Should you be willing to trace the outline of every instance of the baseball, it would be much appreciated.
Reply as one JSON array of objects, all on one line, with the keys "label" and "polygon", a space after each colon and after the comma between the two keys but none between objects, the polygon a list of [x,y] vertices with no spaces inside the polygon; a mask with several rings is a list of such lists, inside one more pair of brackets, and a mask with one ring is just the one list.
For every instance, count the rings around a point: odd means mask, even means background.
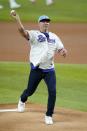
[{"label": "baseball", "polygon": [[15,10],[11,10],[11,14],[15,16],[16,16],[16,14]]}]

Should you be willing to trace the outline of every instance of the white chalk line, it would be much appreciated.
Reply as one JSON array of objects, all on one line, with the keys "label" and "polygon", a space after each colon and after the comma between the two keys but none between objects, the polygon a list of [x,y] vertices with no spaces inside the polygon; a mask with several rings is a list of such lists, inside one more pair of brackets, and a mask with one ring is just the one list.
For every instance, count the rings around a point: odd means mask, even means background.
[{"label": "white chalk line", "polygon": [[18,112],[18,109],[16,108],[14,109],[0,109],[0,113],[3,112],[1,113],[6,112]]}]

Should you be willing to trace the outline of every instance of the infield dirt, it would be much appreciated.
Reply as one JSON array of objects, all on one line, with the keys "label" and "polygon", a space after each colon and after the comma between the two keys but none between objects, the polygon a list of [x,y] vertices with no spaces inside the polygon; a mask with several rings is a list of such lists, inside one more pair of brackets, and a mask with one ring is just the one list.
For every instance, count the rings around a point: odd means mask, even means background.
[{"label": "infield dirt", "polygon": [[[77,63],[83,64],[87,63],[87,24],[68,24],[70,23],[64,24],[56,23],[51,25],[50,30],[58,35],[61,39],[64,44],[64,45],[68,51],[68,55],[66,59],[65,59],[61,57],[57,54],[55,56],[55,61],[59,63]],[[0,61],[28,61],[28,57],[29,47],[26,40],[23,38],[21,36],[18,31],[17,26],[15,23],[0,23]],[[38,29],[38,24],[26,23],[23,25],[27,28],[25,29]]]}]

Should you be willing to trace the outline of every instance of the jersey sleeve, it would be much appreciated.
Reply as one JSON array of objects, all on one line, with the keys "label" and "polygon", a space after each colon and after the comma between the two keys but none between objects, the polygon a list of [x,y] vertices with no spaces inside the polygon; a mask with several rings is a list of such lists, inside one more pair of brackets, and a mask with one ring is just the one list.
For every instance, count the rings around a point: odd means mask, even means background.
[{"label": "jersey sleeve", "polygon": [[34,38],[35,32],[32,30],[28,31],[30,30],[25,30],[28,32],[29,36],[29,41],[32,43],[33,42],[35,37]]},{"label": "jersey sleeve", "polygon": [[59,37],[56,37],[56,43],[57,51],[63,48],[64,48],[64,46],[62,42]]}]

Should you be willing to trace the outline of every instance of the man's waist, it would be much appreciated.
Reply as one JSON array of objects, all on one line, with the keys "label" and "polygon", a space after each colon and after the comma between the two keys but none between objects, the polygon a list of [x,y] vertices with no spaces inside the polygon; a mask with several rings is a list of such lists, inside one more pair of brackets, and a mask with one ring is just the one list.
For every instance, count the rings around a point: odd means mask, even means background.
[{"label": "man's waist", "polygon": [[44,72],[54,71],[54,64],[51,64],[51,66],[42,66],[40,65],[34,66],[33,63],[30,63],[31,68],[32,70],[39,69],[40,69]]}]

